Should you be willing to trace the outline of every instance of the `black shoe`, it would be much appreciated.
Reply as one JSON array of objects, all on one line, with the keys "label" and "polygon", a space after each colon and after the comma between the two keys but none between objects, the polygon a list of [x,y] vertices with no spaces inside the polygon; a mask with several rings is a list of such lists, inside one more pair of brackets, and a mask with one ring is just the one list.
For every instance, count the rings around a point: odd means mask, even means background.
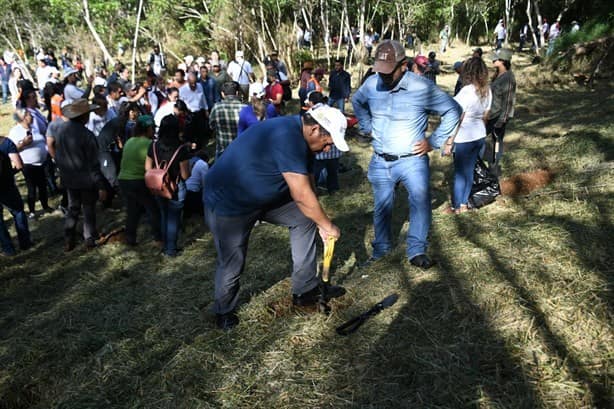
[{"label": "black shoe", "polygon": [[85,240],[85,243],[86,249],[90,250],[95,248],[98,246],[95,238],[89,238]]},{"label": "black shoe", "polygon": [[436,264],[435,262],[431,260],[428,256],[427,256],[423,254],[413,257],[410,261],[410,263],[415,266],[416,266],[425,270],[430,268],[431,267]]},{"label": "black shoe", "polygon": [[225,330],[229,330],[238,325],[239,319],[234,311],[224,314],[216,314],[216,324],[219,329]]},{"label": "black shoe", "polygon": [[367,268],[371,266],[371,264],[372,264],[378,260],[379,260],[379,258],[375,258],[372,256],[370,256],[367,260],[362,263],[359,264],[359,267],[362,268]]},{"label": "black shoe", "polygon": [[64,246],[64,252],[68,252],[72,251],[75,247],[75,241],[73,240],[66,240]]},{"label": "black shoe", "polygon": [[[301,294],[293,294],[293,305],[302,307],[315,305],[321,301],[322,295],[322,290],[321,286],[318,286],[313,289],[305,293]],[[337,298],[343,296],[346,292],[345,288],[341,287],[342,286],[327,285],[325,293],[326,302],[327,301],[333,298]]]}]

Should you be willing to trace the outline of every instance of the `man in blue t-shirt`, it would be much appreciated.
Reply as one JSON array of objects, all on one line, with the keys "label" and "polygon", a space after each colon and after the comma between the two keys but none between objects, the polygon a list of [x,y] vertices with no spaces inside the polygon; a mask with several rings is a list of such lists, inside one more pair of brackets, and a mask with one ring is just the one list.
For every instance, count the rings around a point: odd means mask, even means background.
[{"label": "man in blue t-shirt", "polygon": [[[316,275],[316,229],[324,241],[331,237],[338,239],[341,233],[324,212],[317,199],[309,167],[312,162],[313,153],[330,150],[333,145],[343,152],[349,150],[344,138],[346,123],[345,117],[338,109],[319,104],[302,116],[289,116],[274,118],[254,125],[237,137],[211,169],[205,178],[205,219],[214,237],[217,255],[214,310],[219,328],[230,329],[239,322],[235,313],[238,297],[239,279],[244,267],[248,241],[251,230],[258,220],[289,227],[293,266],[292,280],[293,304],[300,306],[314,305],[320,297],[319,281]],[[332,286],[327,292],[328,297],[337,297],[344,294],[344,288]]]}]

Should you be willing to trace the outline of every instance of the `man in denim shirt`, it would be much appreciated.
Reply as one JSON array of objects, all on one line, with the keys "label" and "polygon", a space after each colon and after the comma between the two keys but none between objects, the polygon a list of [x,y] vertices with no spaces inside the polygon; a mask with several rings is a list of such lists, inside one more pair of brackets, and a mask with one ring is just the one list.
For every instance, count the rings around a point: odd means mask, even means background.
[{"label": "man in denim shirt", "polygon": [[[396,41],[384,41],[376,48],[374,71],[379,74],[370,76],[353,96],[352,103],[362,131],[372,134],[374,152],[368,170],[368,178],[372,185],[375,205],[374,212],[375,239],[372,243],[373,249],[371,260],[379,259],[391,250],[391,220],[396,184],[401,181],[409,193],[410,223],[407,238],[407,256],[412,264],[424,269],[430,268],[434,263],[426,254],[428,234],[431,222],[431,203],[429,187],[429,151],[440,147],[457,126],[462,110],[456,102],[431,81],[408,71],[404,47]],[[441,116],[441,122],[429,139],[425,138],[429,113],[436,113]]]}]

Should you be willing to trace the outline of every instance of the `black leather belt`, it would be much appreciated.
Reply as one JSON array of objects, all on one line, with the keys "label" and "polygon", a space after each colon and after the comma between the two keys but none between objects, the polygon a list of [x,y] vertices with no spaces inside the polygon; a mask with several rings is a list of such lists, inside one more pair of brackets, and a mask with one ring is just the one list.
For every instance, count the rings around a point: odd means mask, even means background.
[{"label": "black leather belt", "polygon": [[383,158],[384,158],[384,160],[389,162],[398,160],[399,159],[414,156],[414,154],[410,153],[411,154],[398,155],[394,155],[385,153],[373,152],[377,155]]}]

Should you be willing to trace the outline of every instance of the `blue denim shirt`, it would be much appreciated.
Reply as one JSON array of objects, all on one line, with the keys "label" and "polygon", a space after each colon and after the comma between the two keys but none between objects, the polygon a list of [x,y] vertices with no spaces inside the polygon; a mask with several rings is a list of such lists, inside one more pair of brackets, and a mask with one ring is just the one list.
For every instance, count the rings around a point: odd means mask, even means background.
[{"label": "blue denim shirt", "polygon": [[353,96],[352,101],[354,112],[358,119],[360,128],[363,132],[371,133],[373,139],[372,144],[375,152],[399,155],[410,154],[415,143],[425,138],[429,113],[436,113],[441,116],[441,122],[430,137],[429,142],[433,148],[439,148],[455,129],[462,113],[462,109],[458,103],[429,80],[410,72],[406,72],[395,88],[389,91],[385,88],[378,74],[372,75],[368,78]]}]

